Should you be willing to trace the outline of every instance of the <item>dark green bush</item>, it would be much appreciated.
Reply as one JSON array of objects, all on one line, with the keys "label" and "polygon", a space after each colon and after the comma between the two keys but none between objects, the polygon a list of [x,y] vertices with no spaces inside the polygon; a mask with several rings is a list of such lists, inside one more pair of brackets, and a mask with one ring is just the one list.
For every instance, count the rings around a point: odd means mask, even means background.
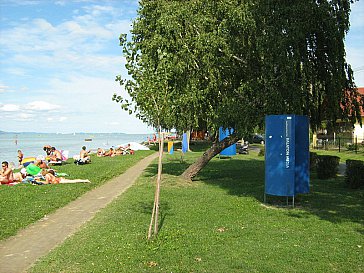
[{"label": "dark green bush", "polygon": [[336,156],[324,155],[318,155],[317,158],[317,175],[319,179],[327,179],[336,177],[337,172],[340,159],[340,158]]},{"label": "dark green bush", "polygon": [[265,156],[265,147],[261,147],[259,152],[258,155],[259,156]]},{"label": "dark green bush", "polygon": [[317,153],[313,152],[310,152],[310,170],[316,170],[317,168],[317,155],[318,157]]},{"label": "dark green bush", "polygon": [[355,189],[364,186],[364,161],[356,160],[346,160],[346,172],[345,181],[350,188]]},{"label": "dark green bush", "polygon": [[358,150],[358,145],[354,144],[348,144],[347,147],[346,147],[348,151],[354,151]]}]

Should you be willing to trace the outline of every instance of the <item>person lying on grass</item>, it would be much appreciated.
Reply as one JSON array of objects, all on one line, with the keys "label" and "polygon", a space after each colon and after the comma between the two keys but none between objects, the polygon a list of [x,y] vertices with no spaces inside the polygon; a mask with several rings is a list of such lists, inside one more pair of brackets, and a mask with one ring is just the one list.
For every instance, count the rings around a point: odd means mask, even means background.
[{"label": "person lying on grass", "polygon": [[105,150],[101,148],[98,148],[97,151],[97,156],[100,157],[104,156],[105,152]]},{"label": "person lying on grass", "polygon": [[48,169],[49,167],[46,162],[45,159],[45,157],[43,156],[38,156],[35,161],[34,164],[35,165],[42,169]]},{"label": "person lying on grass", "polygon": [[82,182],[89,183],[91,182],[87,179],[67,179],[63,177],[56,177],[55,174],[54,170],[50,169],[48,170],[44,170],[42,173],[42,174],[45,178],[45,182],[42,183],[46,184],[50,184],[69,183],[77,183]]},{"label": "person lying on grass", "polygon": [[127,146],[119,146],[115,151],[116,155],[125,155],[129,154],[133,155],[134,154],[134,150],[131,149],[130,144],[125,145]]},{"label": "person lying on grass", "polygon": [[114,149],[111,147],[109,151],[105,152],[103,156],[107,156],[114,157],[116,155]]}]

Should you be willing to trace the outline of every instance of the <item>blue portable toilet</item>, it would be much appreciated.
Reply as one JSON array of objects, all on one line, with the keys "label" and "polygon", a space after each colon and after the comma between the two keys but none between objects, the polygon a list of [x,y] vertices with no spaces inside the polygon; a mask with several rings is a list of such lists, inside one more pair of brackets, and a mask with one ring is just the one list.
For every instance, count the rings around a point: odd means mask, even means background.
[{"label": "blue portable toilet", "polygon": [[185,153],[188,151],[188,143],[187,134],[185,133],[183,133],[182,138],[182,152]]},{"label": "blue portable toilet", "polygon": [[286,196],[288,202],[288,197],[293,197],[293,206],[294,204],[294,197],[299,193],[309,193],[309,120],[307,116],[291,115],[270,115],[265,118],[266,127],[265,167],[265,200],[267,195]]},{"label": "blue portable toilet", "polygon": [[[234,144],[226,148],[222,151],[220,152],[220,156],[231,156],[236,155],[236,144]],[[227,137],[234,132],[234,129],[230,128],[226,128],[224,131],[223,127],[220,127],[219,130],[219,141],[221,141],[225,138]]]}]

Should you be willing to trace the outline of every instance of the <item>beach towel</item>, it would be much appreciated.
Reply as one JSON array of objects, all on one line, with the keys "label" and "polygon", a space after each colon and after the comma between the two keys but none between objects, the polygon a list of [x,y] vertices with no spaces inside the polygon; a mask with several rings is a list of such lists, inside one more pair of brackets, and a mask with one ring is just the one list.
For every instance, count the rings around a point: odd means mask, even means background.
[{"label": "beach towel", "polygon": [[62,179],[60,182],[60,184],[66,184],[81,183],[90,183],[92,182],[87,179]]}]

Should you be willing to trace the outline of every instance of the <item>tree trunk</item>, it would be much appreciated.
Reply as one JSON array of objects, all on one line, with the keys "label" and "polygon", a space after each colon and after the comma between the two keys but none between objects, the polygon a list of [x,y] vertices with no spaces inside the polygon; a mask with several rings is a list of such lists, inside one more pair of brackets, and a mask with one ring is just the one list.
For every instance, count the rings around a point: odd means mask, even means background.
[{"label": "tree trunk", "polygon": [[160,129],[159,134],[159,152],[158,171],[156,185],[154,202],[153,207],[151,219],[148,231],[148,240],[150,240],[152,236],[152,232],[153,222],[154,224],[154,235],[157,235],[158,231],[158,223],[160,196],[160,187],[162,171],[162,159],[163,155],[164,137],[163,132],[162,134]]},{"label": "tree trunk", "polygon": [[197,175],[199,171],[205,167],[209,161],[223,150],[228,147],[237,142],[240,139],[235,135],[233,134],[219,142],[214,143],[211,148],[210,148],[199,158],[198,158],[196,162],[191,165],[185,170],[181,176],[185,179],[187,180],[191,180]]}]

